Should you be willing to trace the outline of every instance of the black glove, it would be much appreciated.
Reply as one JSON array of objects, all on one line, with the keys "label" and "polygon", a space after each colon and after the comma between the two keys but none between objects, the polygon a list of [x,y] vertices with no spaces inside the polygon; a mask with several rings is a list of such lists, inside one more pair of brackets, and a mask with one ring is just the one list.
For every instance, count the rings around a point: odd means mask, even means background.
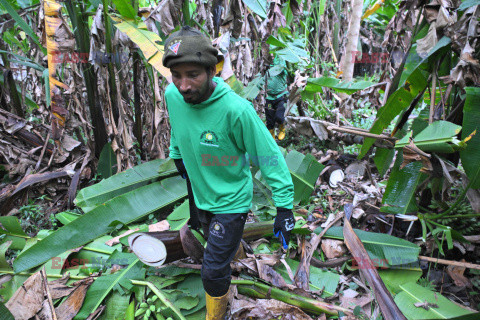
[{"label": "black glove", "polygon": [[184,180],[185,179],[187,178],[187,172],[182,159],[174,159],[174,162],[176,167],[178,171]]},{"label": "black glove", "polygon": [[274,226],[274,235],[279,238],[280,242],[281,242],[284,249],[288,249],[288,245],[289,243],[291,230],[294,228],[295,223],[294,216],[292,210],[284,208],[277,208],[277,215],[275,219]]}]

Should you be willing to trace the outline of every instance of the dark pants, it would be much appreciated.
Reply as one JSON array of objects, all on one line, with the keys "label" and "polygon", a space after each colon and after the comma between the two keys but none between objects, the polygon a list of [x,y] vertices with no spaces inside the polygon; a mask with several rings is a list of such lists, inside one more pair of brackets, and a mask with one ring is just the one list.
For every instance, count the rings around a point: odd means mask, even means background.
[{"label": "dark pants", "polygon": [[284,118],[285,110],[285,103],[287,98],[287,94],[275,100],[266,100],[265,114],[266,118],[266,123],[267,129],[274,129],[276,123],[283,124],[285,120]]},{"label": "dark pants", "polygon": [[190,218],[189,223],[192,228],[197,229],[201,226],[205,237],[207,240],[207,244],[202,265],[201,275],[205,291],[212,297],[219,297],[225,295],[228,291],[231,281],[231,270],[230,263],[233,259],[239,246],[242,236],[247,213],[215,214],[211,212],[199,209],[195,205],[193,194],[190,181],[182,161],[178,160],[174,162],[178,171],[182,174],[184,173],[186,178],[190,212]]},{"label": "dark pants", "polygon": [[199,217],[204,233],[207,238],[207,244],[202,265],[201,275],[205,291],[212,297],[219,297],[225,295],[228,291],[231,281],[231,270],[230,263],[233,259],[239,246],[242,236],[247,213],[217,214],[213,214],[207,211],[199,210]]}]

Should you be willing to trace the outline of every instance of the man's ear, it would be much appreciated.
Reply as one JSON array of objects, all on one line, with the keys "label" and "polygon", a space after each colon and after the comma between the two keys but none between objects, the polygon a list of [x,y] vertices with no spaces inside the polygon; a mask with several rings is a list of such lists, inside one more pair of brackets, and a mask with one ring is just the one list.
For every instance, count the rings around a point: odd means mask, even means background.
[{"label": "man's ear", "polygon": [[216,73],[216,67],[215,65],[210,67],[208,68],[210,69],[208,69],[212,78],[216,75],[217,71]]}]

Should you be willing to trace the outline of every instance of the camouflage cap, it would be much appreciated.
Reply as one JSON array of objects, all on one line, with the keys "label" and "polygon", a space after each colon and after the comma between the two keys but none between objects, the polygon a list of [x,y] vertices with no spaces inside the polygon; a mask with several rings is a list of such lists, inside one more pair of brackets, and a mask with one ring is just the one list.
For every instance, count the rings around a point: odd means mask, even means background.
[{"label": "camouflage cap", "polygon": [[173,33],[169,36],[165,42],[164,48],[165,48],[164,54],[162,62],[165,67],[169,68],[178,63],[197,63],[206,66],[215,66],[220,60],[218,50],[214,48],[210,40],[199,31],[188,26],[184,26],[180,30]]}]

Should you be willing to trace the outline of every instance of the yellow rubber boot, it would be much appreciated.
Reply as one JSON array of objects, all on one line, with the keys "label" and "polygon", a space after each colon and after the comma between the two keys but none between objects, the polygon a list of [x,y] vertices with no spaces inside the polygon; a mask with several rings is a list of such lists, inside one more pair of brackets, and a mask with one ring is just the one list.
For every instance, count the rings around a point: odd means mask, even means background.
[{"label": "yellow rubber boot", "polygon": [[274,140],[276,139],[275,134],[275,129],[269,129],[269,131],[271,134]]},{"label": "yellow rubber boot", "polygon": [[206,294],[206,309],[207,311],[206,316],[206,320],[224,320],[225,318],[227,308],[228,296],[229,292],[226,293],[226,294],[220,297],[211,297],[208,293],[204,293]]},{"label": "yellow rubber boot", "polygon": [[281,124],[279,127],[278,141],[279,140],[283,140],[285,137],[285,124]]}]

